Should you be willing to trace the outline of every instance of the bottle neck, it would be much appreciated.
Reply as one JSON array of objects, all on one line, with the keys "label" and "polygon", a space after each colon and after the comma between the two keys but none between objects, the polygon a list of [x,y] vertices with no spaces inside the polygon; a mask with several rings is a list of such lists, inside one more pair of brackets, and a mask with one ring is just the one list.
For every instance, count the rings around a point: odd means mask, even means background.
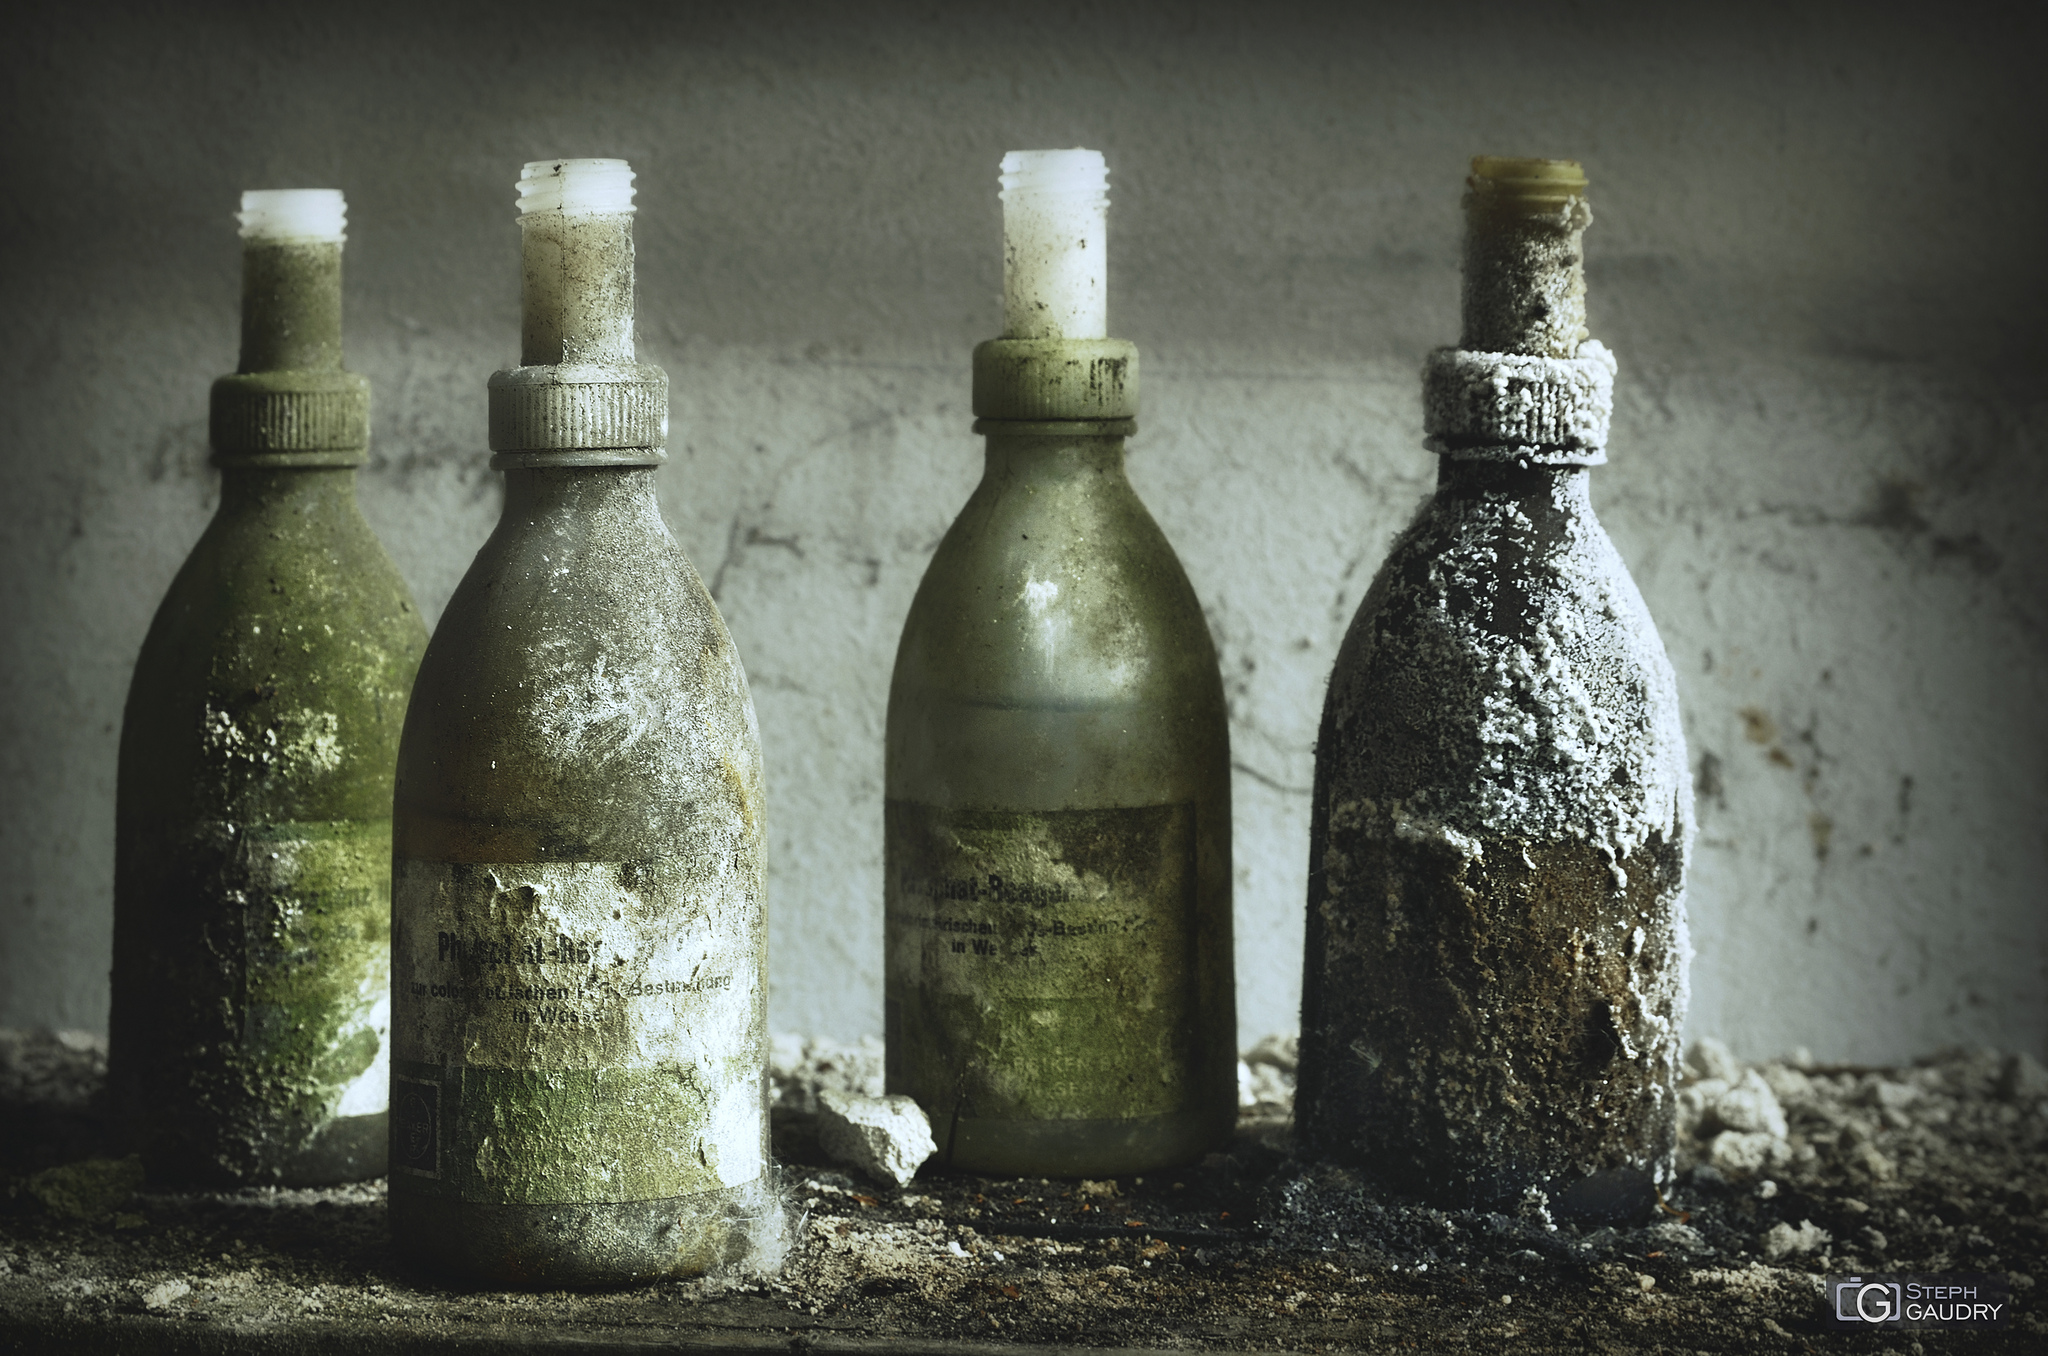
[{"label": "bottle neck", "polygon": [[540,366],[592,363],[630,364],[636,357],[633,337],[635,261],[631,214],[547,211],[522,216],[522,366]]},{"label": "bottle neck", "polygon": [[985,475],[992,480],[1061,480],[1089,476],[1113,477],[1121,481],[1125,475],[1125,439],[1122,435],[1026,434],[993,433],[985,435]]},{"label": "bottle neck", "polygon": [[540,466],[505,469],[504,519],[535,519],[561,514],[592,514],[622,510],[658,512],[656,466],[595,466],[577,467]]},{"label": "bottle neck", "polygon": [[357,511],[355,466],[304,466],[290,467],[237,465],[230,463],[221,466],[221,514],[234,514],[285,510],[318,514],[334,511]]},{"label": "bottle neck", "polygon": [[1440,500],[1507,499],[1570,506],[1583,499],[1589,504],[1590,468],[1584,465],[1552,465],[1439,456],[1437,494]]},{"label": "bottle neck", "polygon": [[291,370],[341,370],[343,363],[341,317],[341,247],[340,243],[250,241],[244,247],[242,325],[239,373]]},{"label": "bottle neck", "polygon": [[1467,227],[1464,244],[1460,348],[1476,352],[1510,353],[1559,358],[1572,358],[1587,336],[1582,236],[1592,217],[1582,198],[1572,198],[1546,211],[1532,211],[1523,203],[1494,201],[1476,186],[1466,201]]}]

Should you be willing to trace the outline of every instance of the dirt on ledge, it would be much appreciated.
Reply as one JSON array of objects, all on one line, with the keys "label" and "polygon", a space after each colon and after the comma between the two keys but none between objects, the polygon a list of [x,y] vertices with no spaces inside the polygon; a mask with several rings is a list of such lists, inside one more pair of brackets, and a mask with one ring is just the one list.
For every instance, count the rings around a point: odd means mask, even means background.
[{"label": "dirt on ledge", "polygon": [[[779,1068],[776,1145],[798,1244],[780,1277],[711,1277],[617,1292],[524,1294],[449,1290],[404,1274],[390,1262],[381,1183],[337,1190],[175,1195],[148,1192],[133,1164],[110,1158],[92,1103],[105,1062],[102,1045],[74,1034],[0,1032],[0,1348],[23,1351],[297,1351],[763,1349],[940,1351],[1063,1346],[1158,1349],[1758,1352],[1830,1349],[2032,1351],[2048,1345],[2033,1278],[2048,1267],[2048,1074],[2027,1057],[1957,1052],[1898,1069],[1825,1068],[1783,1061],[1750,1066],[1703,1042],[1686,1088],[1685,1172],[1655,1217],[1624,1229],[1557,1224],[1539,1199],[1512,1215],[1437,1211],[1389,1196],[1355,1175],[1293,1159],[1285,1114],[1287,1051],[1264,1042],[1245,1073],[1247,1111],[1232,1149],[1181,1172],[1088,1183],[925,1173],[902,1190],[859,1179],[823,1160],[805,1106],[817,1083],[860,1083],[859,1055],[815,1044]],[[1821,1323],[1822,1274],[1873,1270],[1999,1273],[2012,1283],[2011,1322],[1999,1330],[1839,1334]]]}]

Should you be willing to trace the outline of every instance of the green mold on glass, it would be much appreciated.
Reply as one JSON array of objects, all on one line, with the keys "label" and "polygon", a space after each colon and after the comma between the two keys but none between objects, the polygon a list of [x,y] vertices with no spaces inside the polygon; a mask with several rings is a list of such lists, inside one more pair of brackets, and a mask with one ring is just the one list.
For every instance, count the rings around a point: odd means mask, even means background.
[{"label": "green mold on glass", "polygon": [[245,193],[241,369],[213,386],[210,436],[222,474],[220,507],[160,605],[138,659],[126,707],[119,759],[110,1084],[114,1107],[157,1184],[318,1186],[383,1176],[387,1155],[391,798],[399,732],[426,632],[403,581],[358,510],[354,479],[367,447],[368,382],[341,367],[342,195],[329,189]]},{"label": "green mold on glass", "polygon": [[490,441],[507,486],[503,516],[448,604],[419,674],[400,753],[395,815],[391,1223],[397,1249],[414,1264],[473,1283],[538,1288],[609,1285],[780,1261],[784,1225],[771,1186],[765,1094],[765,793],[755,716],[741,662],[714,603],[661,518],[655,492],[667,428],[667,376],[634,360],[632,170],[616,159],[529,163],[520,185],[524,272],[523,364],[490,379]]},{"label": "green mold on glass", "polygon": [[1189,1162],[1227,1140],[1236,1117],[1228,728],[1217,658],[1199,603],[1176,555],[1125,477],[1124,444],[1137,409],[1137,350],[1106,337],[1105,165],[1096,151],[1018,152],[1005,159],[1006,335],[974,352],[975,430],[986,436],[986,475],[939,546],[915,596],[900,642],[887,713],[885,891],[888,1090],[915,1096],[932,1121],[940,1166],[1016,1175],[1105,1176]]},{"label": "green mold on glass", "polygon": [[1675,677],[1639,591],[1591,508],[1588,467],[1604,462],[1615,360],[1586,334],[1581,235],[1591,218],[1576,162],[1479,158],[1469,181],[1461,346],[1432,353],[1424,369],[1426,445],[1441,457],[1437,490],[1394,546],[1357,612],[1334,666],[1319,733],[1313,803],[1297,1127],[1303,1146],[1451,1208],[1538,1209],[1587,1220],[1641,1218],[1673,1173],[1677,1072],[1689,953],[1682,893],[1694,820]]}]

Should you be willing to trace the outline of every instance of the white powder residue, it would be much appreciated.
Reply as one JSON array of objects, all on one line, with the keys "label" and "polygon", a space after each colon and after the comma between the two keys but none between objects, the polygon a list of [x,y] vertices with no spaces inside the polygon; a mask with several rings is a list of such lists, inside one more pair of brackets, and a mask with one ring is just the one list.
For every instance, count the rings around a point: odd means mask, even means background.
[{"label": "white powder residue", "polygon": [[[1528,562],[1501,562],[1500,542],[1535,538],[1536,526],[1511,497],[1439,495],[1402,552],[1430,557],[1425,584],[1407,593],[1414,631],[1404,638],[1416,670],[1467,684],[1465,692],[1447,692],[1422,715],[1439,745],[1467,743],[1471,757],[1428,760],[1445,775],[1410,790],[1396,815],[1443,837],[1507,837],[1542,843],[1573,837],[1591,841],[1615,864],[1655,836],[1668,843],[1689,840],[1693,811],[1675,678],[1641,594],[1593,514],[1585,472],[1559,472],[1551,494],[1565,531]],[[1510,613],[1503,624],[1484,624],[1498,609]]]},{"label": "white powder residue", "polygon": [[1570,358],[1444,348],[1433,351],[1424,362],[1423,381],[1425,444],[1430,450],[1463,457],[1583,465],[1603,464],[1611,420],[1612,389],[1618,366],[1612,353],[1598,341],[1586,340]]},{"label": "white powder residue", "polygon": [[224,762],[241,765],[244,770],[275,766],[288,772],[332,771],[340,766],[345,752],[336,713],[309,709],[280,713],[266,721],[240,720],[231,712],[208,705],[203,717],[203,740],[208,753]]}]

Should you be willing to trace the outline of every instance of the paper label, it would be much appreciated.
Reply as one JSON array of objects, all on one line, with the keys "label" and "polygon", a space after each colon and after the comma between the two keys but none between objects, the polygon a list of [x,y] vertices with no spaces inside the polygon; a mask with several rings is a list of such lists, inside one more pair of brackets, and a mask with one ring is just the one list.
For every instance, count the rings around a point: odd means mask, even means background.
[{"label": "paper label", "polygon": [[224,855],[234,863],[226,873],[241,897],[243,927],[243,1045],[250,1057],[266,1065],[305,1063],[313,1082],[335,1088],[329,1114],[339,1117],[385,1112],[389,1089],[389,949],[391,824],[383,820],[247,825],[232,830]]},{"label": "paper label", "polygon": [[507,1203],[623,1202],[682,1195],[750,1183],[764,1171],[765,1135],[761,903],[737,873],[680,857],[637,862],[488,864],[399,861],[395,869],[393,1170],[433,1182],[459,1199]]},{"label": "paper label", "polygon": [[1039,812],[958,811],[893,800],[886,805],[889,1052],[892,1090],[911,1092],[941,1122],[953,1115],[1005,1119],[1137,1119],[1191,1108],[1195,1041],[1195,809],[1192,804]]}]

